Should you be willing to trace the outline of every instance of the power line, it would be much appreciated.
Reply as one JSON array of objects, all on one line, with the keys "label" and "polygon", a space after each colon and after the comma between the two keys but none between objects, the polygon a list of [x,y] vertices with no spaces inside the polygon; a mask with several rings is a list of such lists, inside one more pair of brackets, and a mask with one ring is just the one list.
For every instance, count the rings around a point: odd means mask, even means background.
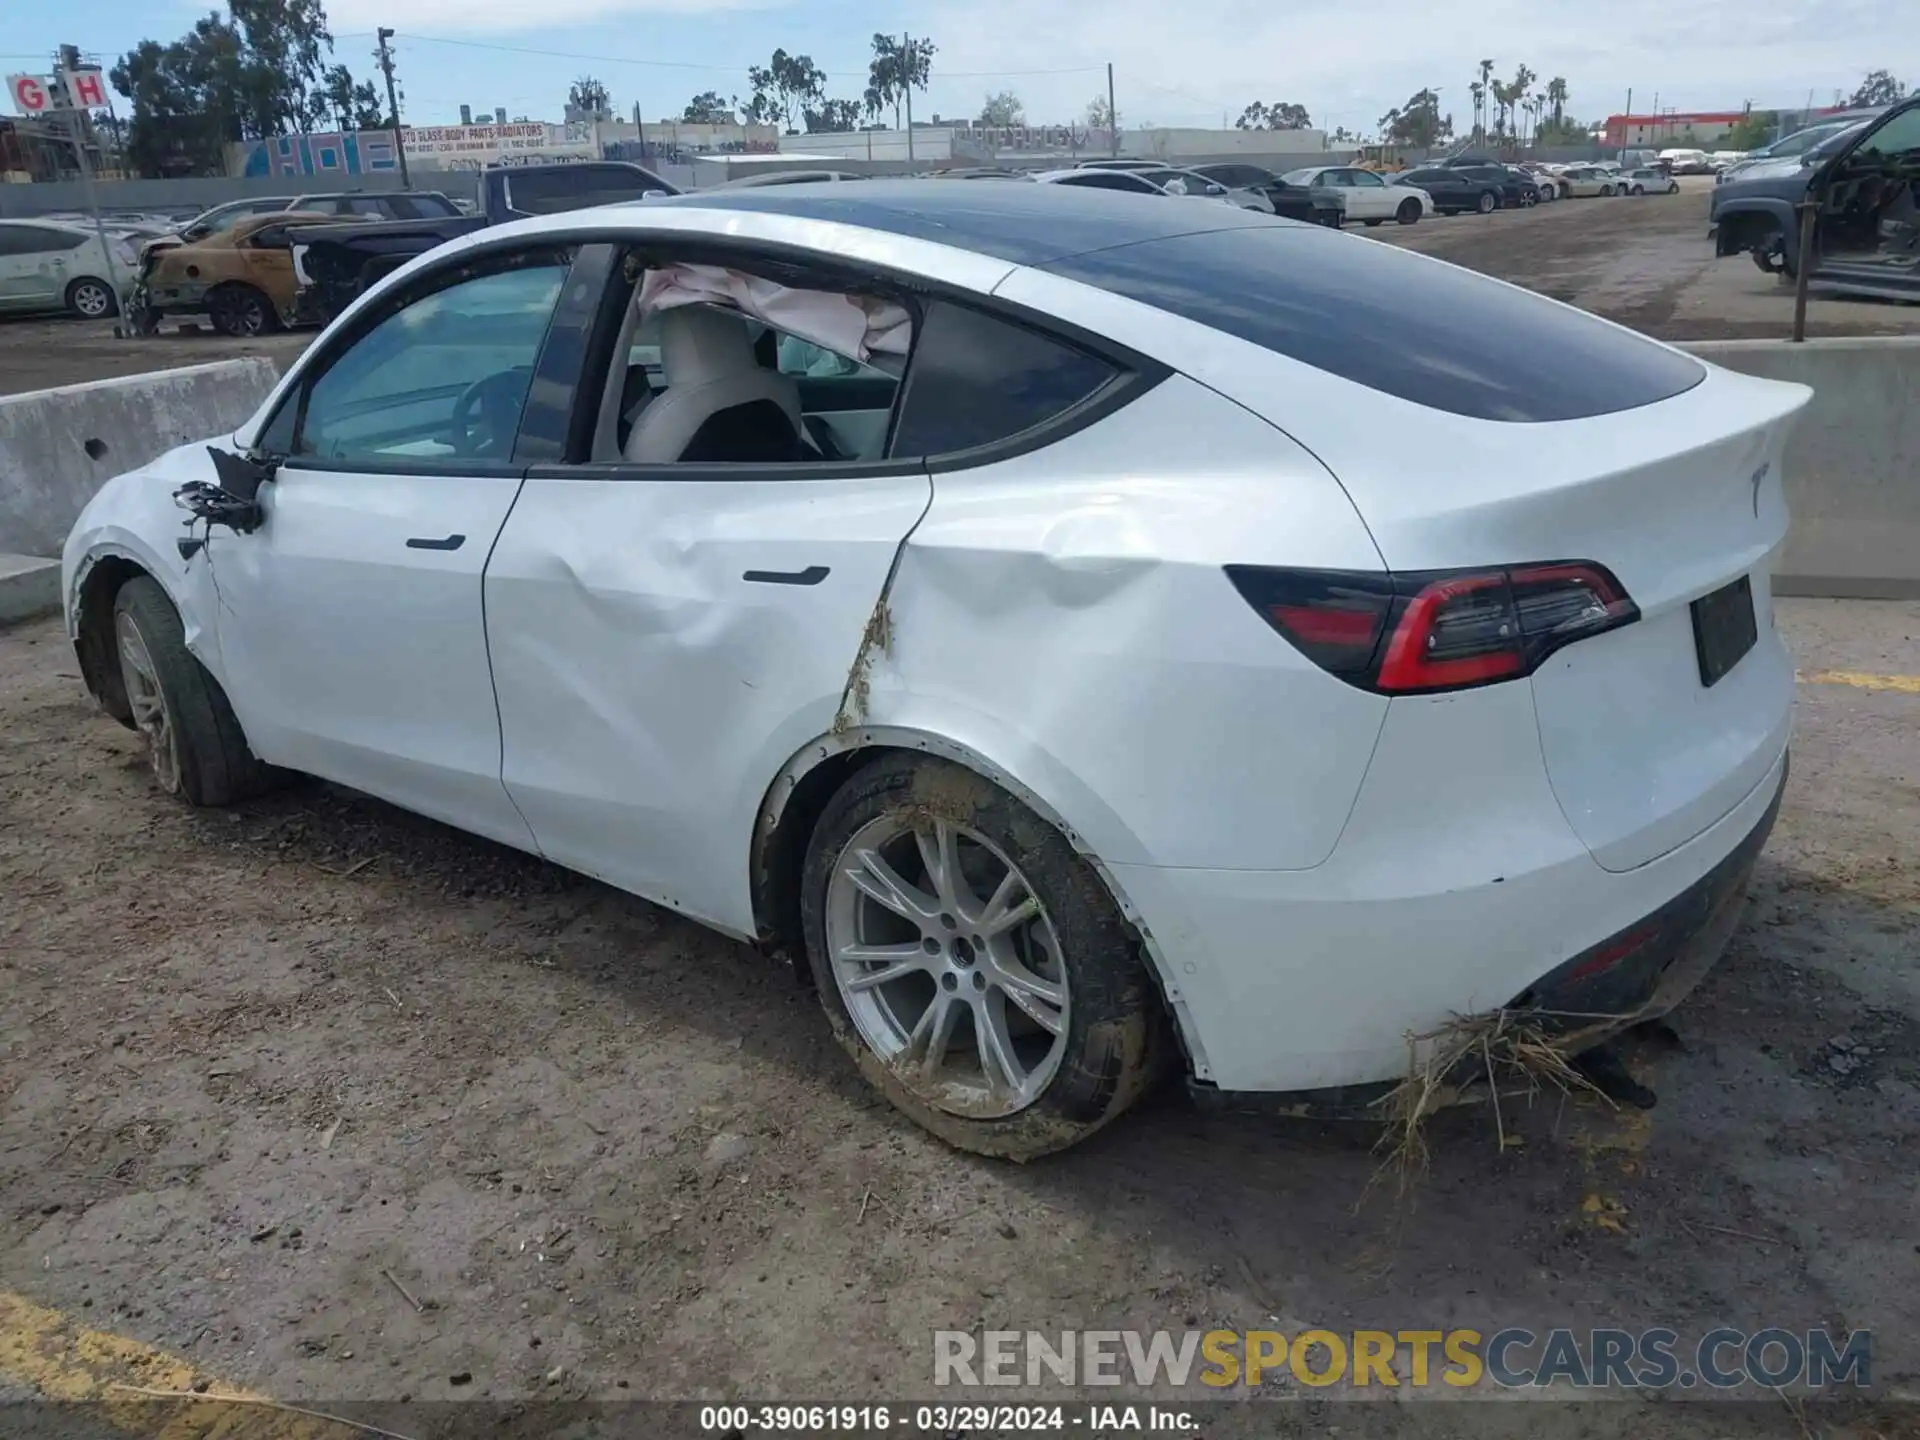
[{"label": "power line", "polygon": [[[517,46],[493,42],[454,39],[400,31],[397,38],[410,41],[601,64],[621,64],[698,71],[742,73],[752,67],[748,64],[725,64],[647,59]],[[1016,78],[1097,73],[1104,67],[1097,65],[1060,69],[961,72],[941,71],[939,77],[942,81],[960,79]],[[869,71],[822,71],[829,79],[867,79]]]}]

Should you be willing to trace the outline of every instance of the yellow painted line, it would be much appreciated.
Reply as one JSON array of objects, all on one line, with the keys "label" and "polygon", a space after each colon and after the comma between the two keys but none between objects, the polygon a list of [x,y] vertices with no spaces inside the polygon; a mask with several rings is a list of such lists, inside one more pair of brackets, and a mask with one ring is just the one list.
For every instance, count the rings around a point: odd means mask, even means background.
[{"label": "yellow painted line", "polygon": [[1871,690],[1883,690],[1920,695],[1920,675],[1884,675],[1847,671],[1817,671],[1798,673],[1795,678],[1802,684],[1838,685]]},{"label": "yellow painted line", "polygon": [[[344,1421],[288,1407],[254,1392],[218,1384],[190,1360],[127,1337],[89,1328],[68,1316],[13,1293],[0,1291],[0,1380],[31,1389],[44,1401],[89,1404],[92,1414],[127,1433],[159,1440],[257,1440],[341,1440],[383,1433]],[[191,1393],[200,1384],[208,1386],[203,1394]]]}]

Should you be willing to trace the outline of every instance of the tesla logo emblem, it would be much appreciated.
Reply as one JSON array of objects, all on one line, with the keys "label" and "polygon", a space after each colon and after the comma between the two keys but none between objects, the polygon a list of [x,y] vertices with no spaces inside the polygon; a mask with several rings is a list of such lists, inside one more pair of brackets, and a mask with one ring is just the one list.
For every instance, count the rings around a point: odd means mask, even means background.
[{"label": "tesla logo emblem", "polygon": [[1765,462],[1750,475],[1750,481],[1752,496],[1752,506],[1754,518],[1758,519],[1760,488],[1771,469],[1771,462]]}]

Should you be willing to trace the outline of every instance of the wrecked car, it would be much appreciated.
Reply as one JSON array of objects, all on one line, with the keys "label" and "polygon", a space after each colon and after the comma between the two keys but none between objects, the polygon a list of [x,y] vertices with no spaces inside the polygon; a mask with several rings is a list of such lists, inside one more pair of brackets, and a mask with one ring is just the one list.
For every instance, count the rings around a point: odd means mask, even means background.
[{"label": "wrecked car", "polygon": [[[558,862],[795,961],[859,1071],[906,1114],[958,1147],[1022,1160],[1070,1145],[1118,1116],[1170,1065],[1202,1096],[1358,1093],[1406,1074],[1409,1040],[1474,1012],[1579,1017],[1578,1047],[1678,1004],[1724,947],[1785,786],[1793,669],[1772,617],[1769,574],[1788,527],[1780,458],[1807,389],[1734,374],[1540,296],[1392,247],[1227,206],[1154,206],[1096,189],[874,182],[734,190],[532,218],[459,239],[383,279],[303,353],[249,423],[112,479],[79,517],[62,557],[67,625],[87,687],[108,714],[144,735],[157,787],[195,805],[225,805],[301,772]],[[1426,440],[1416,471],[1374,441],[1413,428]]]},{"label": "wrecked car", "polygon": [[1909,300],[1920,299],[1920,99],[1889,108],[1875,120],[1846,128],[1800,153],[1750,162],[1713,191],[1709,230],[1719,256],[1748,252],[1760,269],[1794,280],[1799,262],[1800,205],[1810,202],[1817,206],[1813,259],[1808,279],[1810,291]]},{"label": "wrecked car", "polygon": [[216,330],[231,336],[256,336],[295,322],[297,288],[288,235],[290,225],[360,224],[355,217],[293,211],[243,217],[197,240],[176,244],[154,244],[144,250],[128,310],[136,329],[151,332],[162,318],[204,314]]}]

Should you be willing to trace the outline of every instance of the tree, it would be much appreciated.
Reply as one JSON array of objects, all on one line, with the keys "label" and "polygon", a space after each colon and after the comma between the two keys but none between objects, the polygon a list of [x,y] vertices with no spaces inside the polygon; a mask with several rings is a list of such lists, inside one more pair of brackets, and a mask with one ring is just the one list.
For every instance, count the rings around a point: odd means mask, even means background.
[{"label": "tree", "polygon": [[346,65],[335,64],[325,71],[320,88],[310,100],[309,122],[317,127],[326,126],[342,131],[384,129],[390,125],[391,119],[379,91],[371,81],[355,82]]},{"label": "tree", "polygon": [[1026,124],[1023,106],[1017,95],[1010,90],[986,95],[978,120],[981,125],[994,128],[1014,128]]},{"label": "tree", "polygon": [[842,99],[825,99],[803,110],[806,132],[834,134],[851,132],[858,128],[863,114],[863,105],[859,102]]},{"label": "tree", "polygon": [[1548,82],[1546,96],[1551,106],[1551,119],[1553,126],[1557,129],[1563,121],[1564,107],[1568,98],[1568,86],[1564,77],[1554,77]]},{"label": "tree", "polygon": [[869,69],[869,82],[863,96],[866,114],[877,117],[890,106],[894,111],[895,129],[900,127],[902,103],[911,90],[925,90],[929,84],[931,62],[938,48],[932,41],[923,39],[904,40],[900,37],[876,33],[872,37],[872,56]]},{"label": "tree", "polygon": [[681,118],[684,123],[716,125],[734,123],[736,118],[732,105],[716,92],[710,90],[696,95],[687,103]]},{"label": "tree", "polygon": [[1086,107],[1085,116],[1088,127],[1093,130],[1110,131],[1116,127],[1117,113],[1112,109],[1108,97],[1103,94],[1094,97]]},{"label": "tree", "polygon": [[1235,123],[1237,128],[1244,130],[1296,130],[1311,128],[1311,118],[1305,106],[1289,102],[1276,102],[1270,105],[1257,101],[1247,106]]},{"label": "tree", "polygon": [[1485,130],[1483,120],[1487,95],[1487,88],[1481,81],[1477,80],[1470,84],[1469,91],[1475,117],[1473,134],[1476,140],[1484,137]]},{"label": "tree", "polygon": [[1770,111],[1749,111],[1729,131],[1723,142],[1725,149],[1749,151],[1767,144],[1773,139],[1777,125],[1777,114]]},{"label": "tree", "polygon": [[1482,136],[1486,133],[1488,117],[1486,103],[1492,93],[1493,88],[1492,73],[1496,62],[1490,58],[1480,60],[1477,68],[1478,72],[1480,108],[1476,118],[1476,132]]},{"label": "tree", "polygon": [[807,55],[790,55],[783,49],[776,49],[766,67],[752,66],[747,73],[753,95],[743,110],[748,120],[778,125],[788,133],[796,133],[808,107],[824,103],[825,75]]},{"label": "tree", "polygon": [[1430,149],[1451,138],[1453,133],[1452,117],[1440,115],[1437,92],[1428,88],[1415,93],[1403,106],[1392,109],[1378,121],[1382,139],[1387,144],[1410,148]]},{"label": "tree", "polygon": [[567,102],[569,108],[586,118],[602,121],[612,118],[612,98],[606,86],[591,75],[583,75],[574,81],[569,91]]},{"label": "tree", "polygon": [[126,147],[126,161],[146,176],[225,172],[225,144],[290,132],[320,122],[361,128],[387,121],[372,85],[354,81],[345,66],[327,63],[333,45],[321,0],[231,0],[226,14],[206,14],[186,35],[167,45],[149,39],[123,55],[109,73],[110,84],[133,103]]},{"label": "tree", "polygon": [[1899,102],[1907,93],[1907,85],[1895,79],[1889,71],[1881,69],[1869,72],[1860,86],[1856,90],[1848,104],[1854,107],[1887,106]]}]

